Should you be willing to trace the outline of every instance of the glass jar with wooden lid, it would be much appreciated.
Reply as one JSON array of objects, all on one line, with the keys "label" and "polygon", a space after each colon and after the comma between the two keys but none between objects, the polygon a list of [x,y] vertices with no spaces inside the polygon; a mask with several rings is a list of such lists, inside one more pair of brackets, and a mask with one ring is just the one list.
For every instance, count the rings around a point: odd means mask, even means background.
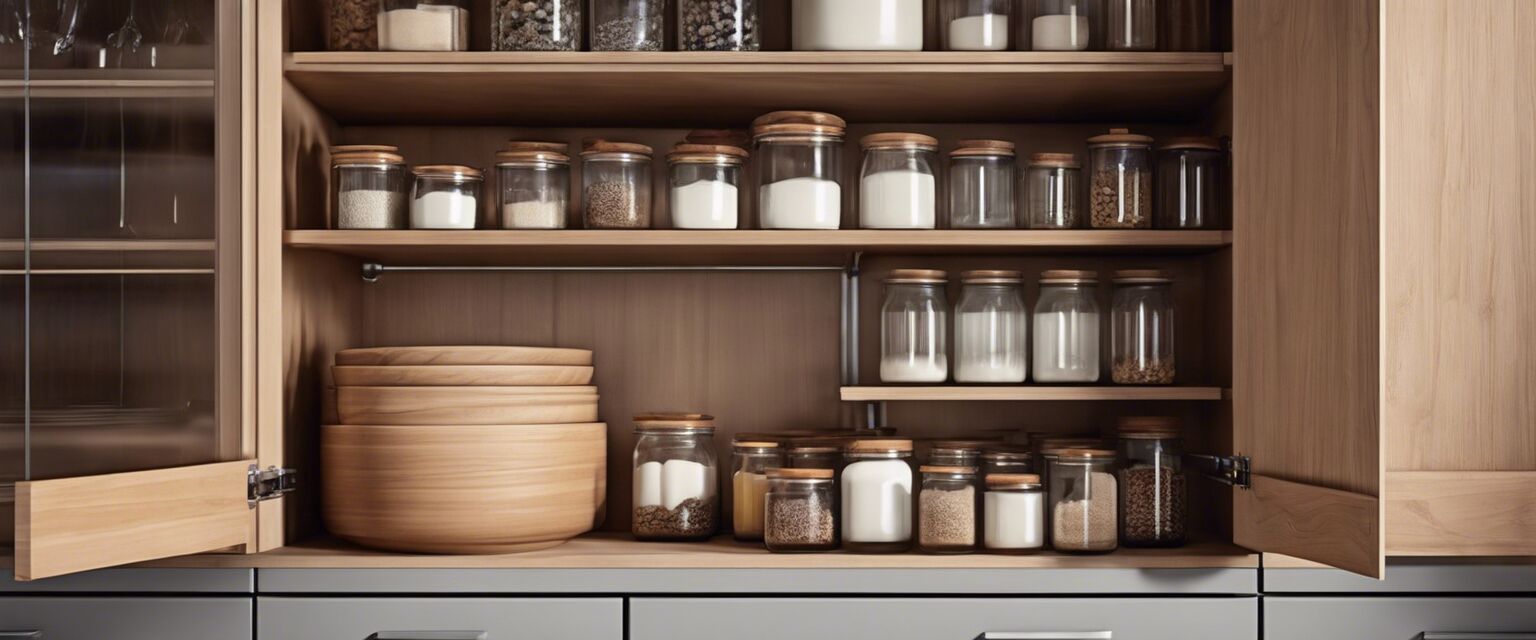
[{"label": "glass jar with wooden lid", "polygon": [[1177,418],[1162,416],[1123,417],[1118,421],[1119,444],[1119,515],[1121,543],[1129,547],[1175,547],[1185,544],[1186,522],[1186,485],[1183,464],[1184,446]]},{"label": "glass jar with wooden lid", "polygon": [[381,0],[378,21],[378,42],[380,51],[434,51],[439,52],[466,51],[469,47],[469,29],[471,6],[470,0]]},{"label": "glass jar with wooden lid", "polygon": [[895,269],[885,279],[885,298],[881,311],[881,343],[880,380],[889,383],[943,383],[948,377],[947,335],[949,310],[945,292],[947,273],[940,270],[918,269]]},{"label": "glass jar with wooden lid", "polygon": [[1090,221],[1093,228],[1125,229],[1151,229],[1153,202],[1153,166],[1151,154],[1153,138],[1131,133],[1126,129],[1111,129],[1109,133],[1089,138],[1090,160],[1090,178],[1089,199]]},{"label": "glass jar with wooden lid", "polygon": [[976,466],[960,466],[925,465],[920,468],[922,479],[919,501],[918,547],[924,552],[951,554],[975,551],[978,528],[977,508],[978,504]]},{"label": "glass jar with wooden lid", "polygon": [[375,229],[404,229],[407,225],[412,180],[406,169],[403,157],[394,152],[366,150],[336,152],[334,148],[331,158],[332,171],[331,188],[332,223],[334,228],[352,230]]},{"label": "glass jar with wooden lid", "polygon": [[974,270],[962,272],[962,292],[955,309],[955,357],[954,380],[963,383],[1023,383],[1027,375],[1027,328],[1031,320],[1022,295],[1022,273],[1009,270]]},{"label": "glass jar with wooden lid", "polygon": [[1118,544],[1118,484],[1114,473],[1116,455],[1114,451],[1099,449],[1066,449],[1058,452],[1051,464],[1049,491],[1053,547],[1061,552],[1105,552],[1114,550]]},{"label": "glass jar with wooden lid", "polygon": [[1100,374],[1100,314],[1095,292],[1098,283],[1096,272],[1080,270],[1048,270],[1041,274],[1039,297],[1034,309],[1033,374],[1036,383],[1090,383],[1098,381]]},{"label": "glass jar with wooden lid", "polygon": [[1175,312],[1171,277],[1167,272],[1153,269],[1115,271],[1111,315],[1111,379],[1118,384],[1160,385],[1174,383],[1176,378],[1175,357]]},{"label": "glass jar with wooden lid", "polygon": [[633,461],[632,532],[640,540],[695,540],[708,538],[716,532],[718,519],[717,465],[714,444],[715,419],[708,414],[644,414],[634,418],[636,442]]},{"label": "glass jar with wooden lid", "polygon": [[476,229],[478,222],[480,193],[483,180],[482,172],[476,168],[459,165],[421,165],[413,168],[415,179],[410,209],[411,229]]},{"label": "glass jar with wooden lid", "polygon": [[1162,229],[1209,229],[1222,227],[1223,197],[1222,185],[1225,165],[1225,154],[1220,140],[1206,137],[1169,138],[1158,149],[1157,179],[1158,206],[1156,212],[1155,227]]},{"label": "glass jar with wooden lid", "polygon": [[744,149],[735,146],[692,144],[678,144],[668,156],[670,167],[670,210],[672,227],[679,229],[736,229],[739,223],[739,189],[742,167],[748,155]]},{"label": "glass jar with wooden lid", "polygon": [[835,550],[838,545],[838,514],[834,474],[831,469],[806,468],[783,468],[767,470],[768,490],[765,499],[765,522],[763,540],[767,549],[772,552],[817,552]]},{"label": "glass jar with wooden lid", "polygon": [[932,229],[936,227],[937,161],[937,138],[915,133],[890,132],[867,135],[859,141],[864,152],[859,195],[859,219],[861,229]]},{"label": "glass jar with wooden lid", "polygon": [[1071,153],[1037,153],[1032,156],[1024,177],[1025,208],[1026,226],[1031,229],[1075,229],[1083,226],[1082,203],[1082,171],[1076,155]]},{"label": "glass jar with wooden lid", "polygon": [[905,439],[868,439],[851,441],[845,448],[845,466],[841,475],[842,537],[846,549],[857,552],[880,553],[902,552],[910,548],[912,536],[914,476],[911,464],[913,441]]},{"label": "glass jar with wooden lid", "polygon": [[601,140],[590,140],[583,151],[583,207],[585,227],[589,229],[645,229],[651,227],[652,199],[652,148],[642,144]]},{"label": "glass jar with wooden lid", "polygon": [[758,226],[763,229],[839,229],[842,217],[842,148],[846,125],[843,119],[828,113],[805,111],[776,111],[757,118],[753,123],[754,153],[758,182]]},{"label": "glass jar with wooden lid", "polygon": [[949,213],[950,228],[957,229],[1013,228],[1018,226],[1015,212],[1016,200],[1014,195],[1015,175],[1015,146],[1013,142],[998,140],[962,140],[950,154],[950,165],[948,173]]},{"label": "glass jar with wooden lid", "polygon": [[527,148],[515,148],[496,153],[499,190],[499,209],[502,229],[564,229],[567,225],[570,185],[570,156],[560,152]]},{"label": "glass jar with wooden lid", "polygon": [[1045,493],[1038,475],[1024,473],[986,474],[982,514],[983,545],[988,551],[1006,553],[1030,553],[1040,551],[1045,545]]},{"label": "glass jar with wooden lid", "polygon": [[733,534],[737,540],[754,541],[762,539],[764,523],[764,501],[768,488],[767,471],[783,467],[783,451],[779,442],[764,440],[734,440],[732,447],[732,492]]}]

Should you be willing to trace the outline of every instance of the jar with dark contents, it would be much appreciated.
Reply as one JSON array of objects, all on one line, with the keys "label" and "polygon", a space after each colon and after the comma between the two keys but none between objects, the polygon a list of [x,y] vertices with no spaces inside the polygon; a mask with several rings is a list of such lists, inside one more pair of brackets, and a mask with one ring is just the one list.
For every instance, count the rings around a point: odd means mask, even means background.
[{"label": "jar with dark contents", "polygon": [[647,414],[634,418],[636,441],[633,460],[632,533],[638,540],[698,540],[710,538],[718,528],[717,465],[713,439],[715,424],[713,416],[699,414]]},{"label": "jar with dark contents", "polygon": [[583,153],[583,207],[585,227],[591,229],[645,229],[651,226],[652,202],[652,148],[641,144],[596,140],[589,143]]},{"label": "jar with dark contents", "polygon": [[665,43],[665,0],[592,0],[590,7],[590,47],[592,51],[662,51]]},{"label": "jar with dark contents", "polygon": [[838,511],[835,501],[836,493],[833,469],[792,469],[783,468],[767,470],[768,489],[765,499],[765,522],[763,540],[767,549],[772,552],[813,552],[834,550],[838,545],[837,527]]},{"label": "jar with dark contents", "polygon": [[678,49],[684,51],[756,51],[760,49],[760,35],[758,19],[758,0],[677,0],[677,21]]},{"label": "jar with dark contents", "polygon": [[1151,150],[1153,141],[1151,137],[1131,133],[1126,129],[1112,129],[1109,133],[1088,138],[1090,151],[1089,202],[1090,220],[1092,228],[1125,229],[1151,229],[1153,210],[1153,164]]},{"label": "jar with dark contents", "polygon": [[583,47],[583,0],[492,0],[492,51],[580,51]]},{"label": "jar with dark contents", "polygon": [[378,49],[378,35],[377,20],[380,10],[380,0],[325,0],[326,24],[326,41],[327,51],[373,51]]},{"label": "jar with dark contents", "polygon": [[1119,421],[1119,446],[1120,466],[1118,474],[1120,490],[1119,514],[1121,543],[1129,547],[1176,547],[1185,544],[1186,524],[1186,484],[1182,461],[1184,448],[1177,421],[1168,417],[1126,417]]}]

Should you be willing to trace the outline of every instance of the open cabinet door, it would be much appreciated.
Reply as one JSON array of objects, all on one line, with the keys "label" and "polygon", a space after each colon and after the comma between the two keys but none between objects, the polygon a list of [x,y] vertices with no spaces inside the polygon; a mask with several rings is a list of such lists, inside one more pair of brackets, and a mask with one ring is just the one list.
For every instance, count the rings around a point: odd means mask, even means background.
[{"label": "open cabinet door", "polygon": [[1378,0],[1236,0],[1234,7],[1234,431],[1236,452],[1251,458],[1252,489],[1235,492],[1234,540],[1247,548],[1303,558],[1378,578],[1384,567],[1380,348],[1381,278],[1379,186],[1379,9]]}]

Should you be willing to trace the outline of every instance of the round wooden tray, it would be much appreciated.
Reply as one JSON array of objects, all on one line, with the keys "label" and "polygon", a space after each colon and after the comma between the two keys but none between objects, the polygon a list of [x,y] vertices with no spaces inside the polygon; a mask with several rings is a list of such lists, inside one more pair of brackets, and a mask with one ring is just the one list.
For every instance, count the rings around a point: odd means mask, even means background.
[{"label": "round wooden tray", "polygon": [[506,425],[588,423],[598,420],[598,397],[595,387],[582,386],[552,387],[378,387],[345,386],[336,388],[336,408],[341,424],[408,425]]},{"label": "round wooden tray", "polygon": [[354,366],[336,366],[332,368],[334,381],[337,386],[551,386],[586,385],[591,382],[594,369],[590,366],[526,365],[444,365],[440,366],[408,365],[386,366],[358,365]]},{"label": "round wooden tray", "polygon": [[449,366],[476,365],[539,365],[592,366],[592,351],[583,349],[507,346],[414,346],[410,347],[382,347],[339,350],[335,356],[335,365],[363,365],[380,366],[384,365]]}]

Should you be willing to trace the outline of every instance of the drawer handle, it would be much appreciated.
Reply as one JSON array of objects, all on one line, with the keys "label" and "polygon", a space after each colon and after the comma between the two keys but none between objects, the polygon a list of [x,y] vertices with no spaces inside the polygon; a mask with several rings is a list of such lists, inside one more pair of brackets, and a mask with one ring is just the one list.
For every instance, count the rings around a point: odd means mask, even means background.
[{"label": "drawer handle", "polygon": [[42,640],[43,634],[41,630],[33,630],[29,631],[0,631],[0,640]]},{"label": "drawer handle", "polygon": [[379,631],[369,636],[364,640],[488,640],[488,634],[483,631]]},{"label": "drawer handle", "polygon": [[1422,640],[1536,640],[1536,632],[1473,632],[1469,633],[1459,632],[1426,632],[1421,633]]},{"label": "drawer handle", "polygon": [[1058,631],[1056,632],[986,632],[981,636],[981,640],[1112,640],[1112,631]]}]

